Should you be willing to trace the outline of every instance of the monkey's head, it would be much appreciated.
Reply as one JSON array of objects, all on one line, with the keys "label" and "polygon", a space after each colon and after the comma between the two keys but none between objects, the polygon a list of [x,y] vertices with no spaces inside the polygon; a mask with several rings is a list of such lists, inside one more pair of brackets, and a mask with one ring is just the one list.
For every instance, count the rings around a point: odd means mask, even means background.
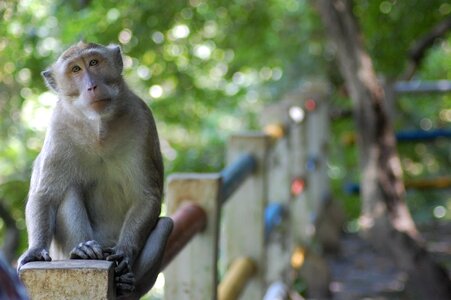
[{"label": "monkey's head", "polygon": [[42,72],[44,78],[48,87],[57,93],[60,99],[75,107],[88,116],[93,114],[102,115],[114,110],[114,107],[118,105],[118,96],[121,91],[121,87],[124,83],[122,76],[123,64],[120,47],[117,45],[104,46],[92,43],[79,42],[65,51],[50,68]]}]

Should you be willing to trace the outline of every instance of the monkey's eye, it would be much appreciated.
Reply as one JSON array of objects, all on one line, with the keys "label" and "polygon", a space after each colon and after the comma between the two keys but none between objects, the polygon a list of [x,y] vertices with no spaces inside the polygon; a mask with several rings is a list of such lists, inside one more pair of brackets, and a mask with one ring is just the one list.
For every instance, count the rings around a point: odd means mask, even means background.
[{"label": "monkey's eye", "polygon": [[76,66],[73,66],[71,70],[72,70],[73,73],[76,73],[80,71],[81,69],[78,65],[74,65]]},{"label": "monkey's eye", "polygon": [[89,62],[89,66],[94,66],[98,64],[98,60],[97,59],[93,59]]}]

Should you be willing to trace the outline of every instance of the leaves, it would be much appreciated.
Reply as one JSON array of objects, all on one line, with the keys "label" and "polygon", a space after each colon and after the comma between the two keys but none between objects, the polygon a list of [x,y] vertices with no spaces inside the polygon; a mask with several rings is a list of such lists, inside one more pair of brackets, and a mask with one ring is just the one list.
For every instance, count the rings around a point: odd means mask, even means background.
[{"label": "leaves", "polygon": [[[278,101],[284,93],[299,85],[300,80],[314,76],[326,74],[334,83],[342,84],[333,61],[335,53],[333,46],[325,44],[321,24],[310,3],[305,0],[277,0],[259,1],[251,0],[215,1],[197,0],[164,2],[136,0],[115,1],[111,0],[82,1],[88,5],[82,6],[78,0],[30,0],[26,1],[1,1],[0,9],[0,195],[6,198],[16,212],[22,213],[32,161],[40,149],[49,113],[56,100],[47,90],[40,74],[67,46],[82,39],[103,44],[116,43],[122,46],[125,59],[125,75],[129,84],[151,107],[157,120],[167,173],[189,171],[216,171],[224,165],[224,141],[230,133],[246,129],[258,129],[260,109],[269,103]],[[378,1],[355,1],[355,9],[364,33],[366,42],[375,60],[377,70],[390,77],[395,77],[402,72],[407,59],[406,52],[411,43],[442,18],[449,16],[451,9],[447,2],[438,0]],[[424,118],[429,118],[434,126],[449,127],[450,118],[444,108],[450,107],[450,96],[440,96],[440,100],[400,100],[397,128],[418,127]],[[446,37],[430,50],[417,76],[426,79],[450,79],[450,37]],[[343,195],[341,188],[343,178],[358,179],[355,150],[334,148],[330,161],[337,176],[333,181],[338,195]],[[426,152],[437,161],[441,173],[449,167],[449,155],[442,153],[444,148],[428,147]],[[341,137],[354,129],[350,120],[333,124],[334,145],[341,145]],[[403,156],[417,163],[426,164],[407,148],[400,148]],[[331,104],[340,108],[349,107],[349,102],[336,96]],[[17,180],[25,184],[11,190],[11,182]],[[350,211],[358,211],[358,201],[350,204]]]}]

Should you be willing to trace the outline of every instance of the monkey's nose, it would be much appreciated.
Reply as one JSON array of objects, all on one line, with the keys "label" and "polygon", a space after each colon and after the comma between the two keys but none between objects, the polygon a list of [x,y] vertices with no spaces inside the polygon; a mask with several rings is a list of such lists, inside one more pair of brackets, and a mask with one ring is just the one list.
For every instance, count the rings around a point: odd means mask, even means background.
[{"label": "monkey's nose", "polygon": [[88,91],[89,91],[93,92],[97,87],[97,85],[94,85],[90,87],[89,86]]}]

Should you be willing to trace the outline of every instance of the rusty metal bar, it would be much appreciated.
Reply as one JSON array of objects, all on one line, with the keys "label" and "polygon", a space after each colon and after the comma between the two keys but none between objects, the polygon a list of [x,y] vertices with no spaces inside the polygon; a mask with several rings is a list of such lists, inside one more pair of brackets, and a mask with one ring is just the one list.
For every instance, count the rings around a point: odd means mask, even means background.
[{"label": "rusty metal bar", "polygon": [[161,270],[163,270],[172,260],[189,242],[195,235],[205,229],[207,222],[207,216],[204,210],[198,205],[193,203],[187,202],[180,207],[171,217],[174,223],[174,228],[168,240],[167,245],[163,259]]}]

